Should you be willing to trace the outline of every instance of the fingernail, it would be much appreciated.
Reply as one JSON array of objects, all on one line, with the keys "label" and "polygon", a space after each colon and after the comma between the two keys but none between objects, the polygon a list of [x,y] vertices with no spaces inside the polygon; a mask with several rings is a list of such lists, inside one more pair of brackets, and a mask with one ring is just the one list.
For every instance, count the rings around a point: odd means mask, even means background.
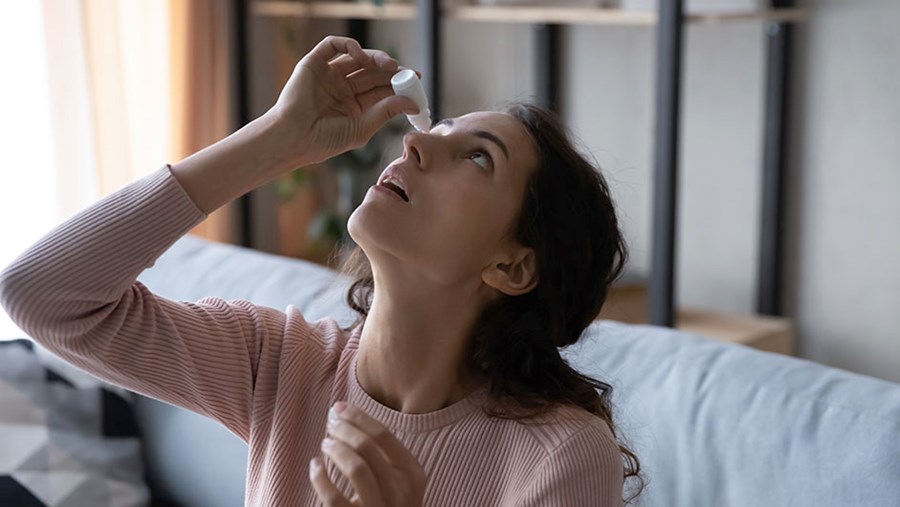
[{"label": "fingernail", "polygon": [[321,465],[320,466],[319,460],[318,458],[314,458],[310,460],[309,464],[311,473],[316,473],[319,469]]},{"label": "fingernail", "polygon": [[328,412],[328,423],[331,424],[337,423],[340,419],[338,415],[337,411],[335,407],[331,407]]},{"label": "fingernail", "polygon": [[331,438],[326,438],[322,441],[321,445],[321,449],[325,450],[326,449],[332,446],[334,442]]},{"label": "fingernail", "polygon": [[328,410],[328,423],[333,424],[341,420],[341,414],[347,406],[343,401],[339,401],[333,405]]}]

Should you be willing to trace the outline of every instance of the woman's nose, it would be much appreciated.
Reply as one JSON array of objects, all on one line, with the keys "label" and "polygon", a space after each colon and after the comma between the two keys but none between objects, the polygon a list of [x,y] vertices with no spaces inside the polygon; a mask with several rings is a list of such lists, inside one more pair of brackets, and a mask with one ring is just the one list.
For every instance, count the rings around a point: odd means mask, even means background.
[{"label": "woman's nose", "polygon": [[426,155],[430,150],[429,145],[429,135],[417,131],[409,132],[403,136],[403,141],[404,151],[403,156],[407,159],[411,158],[416,163],[419,168],[424,168],[428,162]]}]

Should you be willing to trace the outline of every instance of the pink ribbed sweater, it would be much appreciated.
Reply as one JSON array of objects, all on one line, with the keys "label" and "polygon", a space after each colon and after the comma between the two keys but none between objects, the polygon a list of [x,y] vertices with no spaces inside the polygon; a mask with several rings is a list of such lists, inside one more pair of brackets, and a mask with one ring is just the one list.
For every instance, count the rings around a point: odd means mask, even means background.
[{"label": "pink ribbed sweater", "polygon": [[[624,467],[611,431],[602,420],[578,408],[563,408],[532,424],[487,417],[481,408],[489,399],[484,388],[446,408],[428,414],[405,414],[388,408],[370,397],[359,385],[354,370],[360,332],[344,333],[332,318],[309,323],[292,305],[281,311],[241,300],[227,301],[212,296],[193,303],[172,301],[153,294],[135,278],[204,217],[166,166],[84,210],[46,235],[0,274],[0,301],[14,320],[37,341],[71,363],[109,382],[216,419],[249,444],[246,504],[254,506],[305,506],[318,504],[308,480],[308,461],[317,454],[325,431],[327,409],[337,400],[348,400],[385,424],[417,457],[428,477],[425,506],[620,506]],[[348,484],[341,476],[336,483],[347,492]],[[335,469],[329,464],[329,474],[336,479]]]}]

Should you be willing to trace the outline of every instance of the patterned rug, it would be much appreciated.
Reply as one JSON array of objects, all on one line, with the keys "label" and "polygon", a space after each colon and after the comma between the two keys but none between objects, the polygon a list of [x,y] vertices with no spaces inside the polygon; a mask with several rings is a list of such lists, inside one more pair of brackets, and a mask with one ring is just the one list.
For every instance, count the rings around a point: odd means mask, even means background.
[{"label": "patterned rug", "polygon": [[0,506],[33,507],[40,506],[57,507],[147,506],[150,497],[144,478],[139,431],[126,393],[111,387],[69,366],[27,340],[0,342],[0,473]]}]

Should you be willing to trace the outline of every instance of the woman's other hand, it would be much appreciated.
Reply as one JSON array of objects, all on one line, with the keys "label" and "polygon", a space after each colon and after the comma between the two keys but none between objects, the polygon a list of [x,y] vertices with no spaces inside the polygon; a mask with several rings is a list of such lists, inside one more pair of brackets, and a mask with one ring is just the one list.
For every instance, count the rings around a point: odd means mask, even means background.
[{"label": "woman's other hand", "polygon": [[329,413],[328,430],[329,437],[323,441],[322,450],[350,482],[355,492],[353,499],[347,499],[330,480],[320,459],[315,457],[310,463],[310,480],[321,501],[328,507],[362,506],[367,507],[421,507],[424,496],[426,477],[424,471],[416,459],[395,436],[379,422],[358,408],[338,401]]},{"label": "woman's other hand", "polygon": [[392,117],[401,113],[415,113],[419,110],[412,100],[394,95],[389,81],[398,69],[398,63],[385,52],[374,50],[363,50],[355,39],[330,35],[324,39],[298,63],[275,104],[270,111],[290,134],[288,141],[297,166],[320,162],[351,149],[362,146]]}]

